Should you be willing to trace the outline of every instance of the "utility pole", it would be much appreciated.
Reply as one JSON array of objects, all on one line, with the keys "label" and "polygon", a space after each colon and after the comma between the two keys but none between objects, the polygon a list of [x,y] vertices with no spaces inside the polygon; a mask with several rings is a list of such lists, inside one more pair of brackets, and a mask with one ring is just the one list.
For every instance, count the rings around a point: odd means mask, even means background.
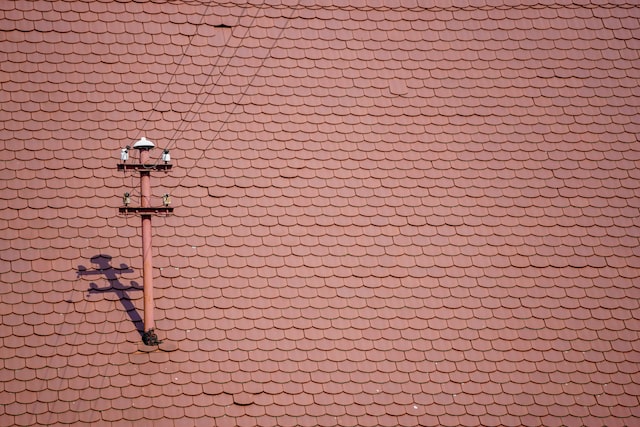
[{"label": "utility pole", "polygon": [[121,214],[133,214],[141,216],[142,224],[143,289],[143,320],[144,330],[142,336],[143,343],[148,346],[158,346],[161,342],[155,332],[153,285],[152,238],[152,229],[151,216],[156,215],[167,215],[173,213],[173,208],[168,206],[169,202],[168,193],[163,198],[163,206],[152,207],[151,202],[151,171],[167,171],[172,168],[168,151],[164,150],[162,157],[163,163],[150,163],[150,152],[155,146],[152,142],[143,137],[132,146],[139,151],[139,163],[127,163],[129,156],[129,146],[121,150],[121,163],[117,164],[117,169],[124,171],[131,170],[140,172],[140,206],[136,207],[129,206],[131,198],[129,193],[125,193],[123,200],[125,206],[118,209]]}]

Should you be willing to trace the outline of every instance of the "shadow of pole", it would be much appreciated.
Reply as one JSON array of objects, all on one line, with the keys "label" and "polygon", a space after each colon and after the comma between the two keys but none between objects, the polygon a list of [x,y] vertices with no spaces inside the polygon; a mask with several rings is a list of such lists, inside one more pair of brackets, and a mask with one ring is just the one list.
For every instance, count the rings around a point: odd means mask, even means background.
[{"label": "shadow of pole", "polygon": [[129,292],[134,291],[141,291],[144,289],[136,282],[131,280],[131,286],[125,286],[117,276],[135,271],[125,264],[120,264],[120,267],[113,267],[111,264],[112,256],[104,254],[99,254],[94,256],[90,259],[91,263],[97,266],[93,269],[89,270],[83,265],[79,265],[77,272],[78,277],[87,276],[104,276],[109,284],[104,287],[100,287],[94,282],[90,283],[88,291],[89,294],[99,294],[107,292],[113,292],[117,297],[123,306],[136,329],[141,336],[144,332],[143,320],[137,310],[130,298]]}]

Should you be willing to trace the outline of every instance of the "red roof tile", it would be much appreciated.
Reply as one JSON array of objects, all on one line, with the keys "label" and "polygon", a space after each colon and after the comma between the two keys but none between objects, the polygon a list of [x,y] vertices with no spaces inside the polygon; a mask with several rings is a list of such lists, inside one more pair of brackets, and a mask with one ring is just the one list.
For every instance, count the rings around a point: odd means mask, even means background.
[{"label": "red roof tile", "polygon": [[[638,308],[640,207],[636,113],[638,92],[637,53],[640,12],[633,3],[507,5],[488,2],[446,2],[426,7],[409,0],[382,5],[330,3],[211,4],[193,0],[164,3],[74,2],[0,3],[2,124],[0,131],[0,266],[1,280],[0,425],[124,424],[138,422],[283,426],[514,425],[633,424],[638,417]],[[114,170],[119,150],[144,135],[172,153],[173,170],[154,174],[154,199],[171,192],[175,215],[153,218],[157,332],[169,344],[149,352],[139,346],[142,309],[140,231],[138,218],[118,216],[117,208],[125,190],[139,203],[138,177]]]}]

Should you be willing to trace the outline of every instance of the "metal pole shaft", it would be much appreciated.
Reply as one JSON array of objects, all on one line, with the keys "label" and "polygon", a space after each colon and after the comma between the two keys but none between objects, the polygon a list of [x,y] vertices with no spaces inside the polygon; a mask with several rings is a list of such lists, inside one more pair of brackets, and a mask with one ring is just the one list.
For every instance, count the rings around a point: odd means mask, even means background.
[{"label": "metal pole shaft", "polygon": [[150,215],[142,215],[143,266],[143,293],[144,307],[143,311],[144,331],[146,332],[155,328],[154,319],[153,281],[152,252],[151,235],[152,231]]},{"label": "metal pole shaft", "polygon": [[[142,214],[142,234],[143,268],[143,294],[144,306],[143,311],[144,333],[155,328],[154,319],[153,280],[152,253],[152,236],[151,215]],[[150,175],[150,171],[146,170],[141,170],[141,207],[150,207],[151,190]],[[149,162],[149,150],[143,149],[140,153],[140,164],[146,164]]]}]

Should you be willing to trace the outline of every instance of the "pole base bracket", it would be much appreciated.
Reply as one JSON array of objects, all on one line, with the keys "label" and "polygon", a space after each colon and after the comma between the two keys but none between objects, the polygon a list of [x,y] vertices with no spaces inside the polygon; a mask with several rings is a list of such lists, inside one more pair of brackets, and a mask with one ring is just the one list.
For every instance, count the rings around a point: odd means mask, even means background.
[{"label": "pole base bracket", "polygon": [[142,335],[142,340],[145,345],[150,346],[157,346],[162,343],[162,341],[158,339],[157,335],[155,333],[154,329],[148,329],[150,330],[144,332]]}]

